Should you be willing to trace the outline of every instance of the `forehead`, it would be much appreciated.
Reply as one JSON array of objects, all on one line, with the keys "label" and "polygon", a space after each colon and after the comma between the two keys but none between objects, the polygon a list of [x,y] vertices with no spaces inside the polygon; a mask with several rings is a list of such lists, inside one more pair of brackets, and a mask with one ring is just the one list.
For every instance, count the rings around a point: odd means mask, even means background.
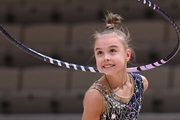
[{"label": "forehead", "polygon": [[104,34],[106,35],[99,36],[95,41],[94,48],[105,48],[109,46],[115,45],[121,47],[124,45],[122,44],[123,38],[116,36],[118,35],[112,34]]}]

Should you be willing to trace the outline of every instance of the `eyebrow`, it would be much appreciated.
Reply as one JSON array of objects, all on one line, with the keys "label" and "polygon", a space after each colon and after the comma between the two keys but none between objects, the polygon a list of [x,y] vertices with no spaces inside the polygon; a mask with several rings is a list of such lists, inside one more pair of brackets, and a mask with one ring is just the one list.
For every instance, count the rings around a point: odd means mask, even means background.
[{"label": "eyebrow", "polygon": [[[117,48],[119,46],[115,45],[112,45],[107,48],[115,48],[113,47]],[[96,48],[95,51],[99,50],[100,49],[102,48]]]}]

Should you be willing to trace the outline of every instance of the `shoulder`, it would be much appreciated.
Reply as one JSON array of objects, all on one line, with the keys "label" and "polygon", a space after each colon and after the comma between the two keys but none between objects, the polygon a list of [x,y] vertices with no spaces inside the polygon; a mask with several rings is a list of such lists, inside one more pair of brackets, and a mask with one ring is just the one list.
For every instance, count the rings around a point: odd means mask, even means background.
[{"label": "shoulder", "polygon": [[147,89],[149,84],[147,78],[145,76],[141,75],[140,75],[142,78],[142,80],[144,88],[144,93]]},{"label": "shoulder", "polygon": [[101,100],[102,99],[102,95],[98,90],[90,88],[90,89],[87,90],[85,94],[84,100],[90,101],[93,100]]},{"label": "shoulder", "polygon": [[93,107],[95,105],[100,105],[102,103],[103,97],[102,95],[98,90],[94,89],[90,89],[86,91],[88,92],[85,93],[84,100],[84,105],[87,106],[85,105],[90,105],[90,107]]},{"label": "shoulder", "polygon": [[141,75],[138,73],[131,73],[134,78],[138,77],[139,76],[141,81],[142,81],[144,89],[144,93],[147,89],[149,84],[148,85],[148,81],[146,77],[142,75]]},{"label": "shoulder", "polygon": [[102,95],[98,90],[94,89],[89,89],[85,94],[83,104],[84,109],[83,114],[83,120],[86,119],[95,119],[93,120],[99,119],[100,115],[102,114],[103,108],[103,97]]}]

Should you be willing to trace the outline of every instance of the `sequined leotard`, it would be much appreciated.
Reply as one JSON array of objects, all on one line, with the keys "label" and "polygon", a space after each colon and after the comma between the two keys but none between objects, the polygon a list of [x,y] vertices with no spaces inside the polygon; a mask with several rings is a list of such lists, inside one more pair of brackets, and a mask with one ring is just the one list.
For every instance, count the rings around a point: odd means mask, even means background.
[{"label": "sequined leotard", "polygon": [[100,120],[137,120],[141,107],[143,100],[143,86],[142,79],[140,75],[136,73],[129,73],[132,75],[134,86],[134,90],[132,93],[132,95],[127,103],[123,102],[120,100],[116,99],[115,94],[104,85],[98,83],[98,81],[94,83],[92,87],[93,89],[97,89],[104,97],[105,101],[105,106],[106,106],[104,111],[102,115]]}]

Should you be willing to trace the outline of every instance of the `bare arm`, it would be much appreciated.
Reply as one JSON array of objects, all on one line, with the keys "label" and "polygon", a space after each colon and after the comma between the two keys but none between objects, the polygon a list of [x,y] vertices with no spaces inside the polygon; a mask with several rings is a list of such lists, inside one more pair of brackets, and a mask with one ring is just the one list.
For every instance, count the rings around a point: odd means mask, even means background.
[{"label": "bare arm", "polygon": [[86,92],[83,105],[84,107],[84,109],[82,119],[83,120],[100,120],[100,116],[103,110],[103,97],[99,91],[95,89],[90,89]]}]

